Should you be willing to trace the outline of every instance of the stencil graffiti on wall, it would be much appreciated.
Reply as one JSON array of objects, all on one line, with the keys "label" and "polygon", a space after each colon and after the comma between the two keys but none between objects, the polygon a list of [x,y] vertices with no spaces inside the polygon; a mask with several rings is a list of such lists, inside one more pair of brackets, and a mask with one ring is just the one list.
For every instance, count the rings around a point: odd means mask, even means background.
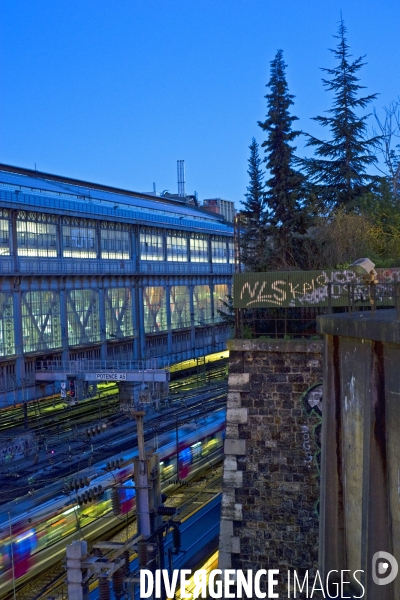
[{"label": "stencil graffiti on wall", "polygon": [[307,410],[311,410],[315,409],[319,415],[322,415],[322,384],[318,384],[314,387],[313,387],[307,391],[303,398],[304,403]]},{"label": "stencil graffiti on wall", "polygon": [[[304,415],[306,416],[306,424],[300,426],[300,437],[304,462],[310,471],[314,471],[315,477],[318,481],[319,486],[320,474],[321,440],[322,408],[322,383],[317,383],[310,388],[302,395],[301,400]],[[319,502],[317,502],[315,509],[318,515],[319,509]]]}]

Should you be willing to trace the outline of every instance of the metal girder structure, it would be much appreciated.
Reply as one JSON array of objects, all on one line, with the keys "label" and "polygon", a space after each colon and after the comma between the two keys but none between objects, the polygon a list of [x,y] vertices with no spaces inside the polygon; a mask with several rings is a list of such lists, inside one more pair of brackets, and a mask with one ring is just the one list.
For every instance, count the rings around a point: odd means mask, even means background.
[{"label": "metal girder structure", "polygon": [[101,342],[100,331],[99,298],[97,290],[89,289],[76,289],[67,291],[67,307],[69,335],[72,339],[72,345],[80,345],[92,342]]},{"label": "metal girder structure", "polygon": [[[128,288],[109,288],[105,290],[104,302],[105,300],[106,328],[106,334],[108,339],[112,338],[120,339],[134,335],[134,330],[132,320],[132,291]],[[120,302],[122,294],[122,305]]]},{"label": "metal girder structure", "polygon": [[[76,378],[85,381],[90,381],[99,383],[106,382],[141,382],[145,383],[150,382],[164,382],[168,381],[168,372],[165,370],[159,369],[161,370],[147,370],[137,371],[111,372],[107,373],[99,372],[91,372],[77,375]],[[63,373],[59,372],[48,371],[44,372],[36,371],[35,375],[36,381],[65,381],[70,373],[67,372]],[[105,377],[99,377],[103,375]]]},{"label": "metal girder structure", "polygon": [[0,292],[0,356],[14,355],[15,351],[14,328],[13,302],[12,295],[13,294],[5,292]]},{"label": "metal girder structure", "polygon": [[61,331],[60,304],[60,298],[58,293],[54,291],[34,291],[32,292],[22,292],[21,300],[22,304],[22,326],[24,337],[23,344],[25,352],[62,348]]},{"label": "metal girder structure", "polygon": [[44,361],[38,362],[35,376],[37,381],[64,381],[69,377],[73,377],[79,380],[100,382],[115,381],[123,383],[128,382],[164,382],[169,381],[169,372],[165,369],[157,368],[156,362],[146,361],[107,361],[85,360],[83,361]]}]

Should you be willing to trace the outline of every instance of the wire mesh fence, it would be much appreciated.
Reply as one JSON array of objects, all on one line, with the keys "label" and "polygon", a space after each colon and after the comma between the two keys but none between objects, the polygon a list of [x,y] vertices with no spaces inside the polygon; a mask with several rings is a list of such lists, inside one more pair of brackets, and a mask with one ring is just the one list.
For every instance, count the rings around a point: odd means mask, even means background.
[{"label": "wire mesh fence", "polygon": [[242,308],[235,308],[235,337],[240,338],[297,338],[318,336],[316,319],[317,315],[361,311],[369,311],[373,313],[377,310],[395,308],[397,312],[397,317],[400,321],[400,282],[370,284],[358,283],[327,283],[327,297],[320,303],[308,304],[306,299],[303,306]]}]

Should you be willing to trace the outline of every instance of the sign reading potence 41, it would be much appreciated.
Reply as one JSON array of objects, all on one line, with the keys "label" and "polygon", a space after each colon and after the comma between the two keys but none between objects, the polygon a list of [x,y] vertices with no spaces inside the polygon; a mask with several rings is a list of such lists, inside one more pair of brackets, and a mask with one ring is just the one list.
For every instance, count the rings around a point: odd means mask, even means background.
[{"label": "sign reading potence 41", "polygon": [[103,372],[101,373],[96,373],[96,381],[126,381],[127,379],[127,373]]}]

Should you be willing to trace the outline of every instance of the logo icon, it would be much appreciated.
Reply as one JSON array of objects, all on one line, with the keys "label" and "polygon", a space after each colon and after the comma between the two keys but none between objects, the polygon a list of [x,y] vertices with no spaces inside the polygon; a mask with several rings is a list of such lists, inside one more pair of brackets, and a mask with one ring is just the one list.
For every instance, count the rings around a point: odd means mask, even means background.
[{"label": "logo icon", "polygon": [[383,551],[379,551],[374,554],[372,560],[372,577],[375,584],[380,585],[386,585],[392,582],[396,577],[398,573],[398,563],[394,556],[387,552]]}]

